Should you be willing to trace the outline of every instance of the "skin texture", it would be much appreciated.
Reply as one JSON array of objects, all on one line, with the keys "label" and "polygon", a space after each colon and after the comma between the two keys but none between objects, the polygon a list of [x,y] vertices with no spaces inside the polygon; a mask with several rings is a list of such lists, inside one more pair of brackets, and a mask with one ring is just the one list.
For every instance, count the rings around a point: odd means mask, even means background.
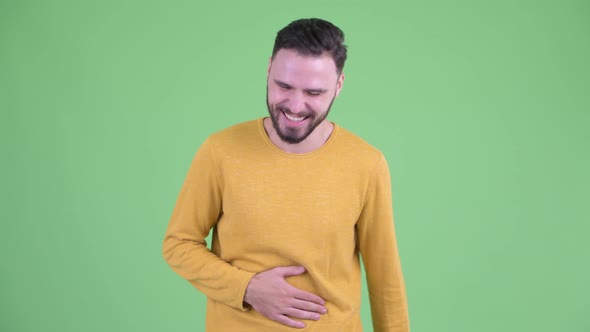
[{"label": "skin texture", "polygon": [[300,290],[288,284],[285,278],[292,276],[303,274],[305,269],[299,266],[292,266],[288,267],[279,267],[256,274],[251,280],[246,291],[244,301],[252,306],[252,308],[264,316],[272,320],[291,327],[298,328],[306,327],[304,323],[292,319],[289,317],[311,320],[319,320],[322,314],[327,313],[327,309],[324,307],[325,301],[317,295]]},{"label": "skin texture", "polygon": [[[264,119],[264,127],[272,143],[284,151],[290,153],[308,153],[322,146],[332,133],[334,125],[326,119],[334,99],[341,91],[345,75],[337,72],[335,63],[329,55],[311,56],[302,55],[293,50],[280,49],[270,61],[267,74],[267,102],[270,118]],[[275,268],[256,274],[251,280],[247,288],[244,299],[253,309],[269,319],[294,328],[304,328],[305,324],[294,319],[311,320],[319,320],[327,311],[324,300],[318,296],[293,287],[285,279],[289,277],[305,273],[305,268],[300,266],[290,266]],[[302,122],[290,121],[284,113],[291,116],[306,117]]]},{"label": "skin texture", "polygon": [[[287,152],[294,153],[305,153],[313,151],[323,145],[333,130],[333,124],[325,120],[334,99],[341,91],[345,75],[338,73],[333,59],[327,54],[316,56],[301,55],[294,50],[282,49],[270,61],[268,69],[267,90],[267,102],[270,118],[265,119],[264,126],[273,144]],[[284,114],[306,118],[301,123],[289,121]]]}]

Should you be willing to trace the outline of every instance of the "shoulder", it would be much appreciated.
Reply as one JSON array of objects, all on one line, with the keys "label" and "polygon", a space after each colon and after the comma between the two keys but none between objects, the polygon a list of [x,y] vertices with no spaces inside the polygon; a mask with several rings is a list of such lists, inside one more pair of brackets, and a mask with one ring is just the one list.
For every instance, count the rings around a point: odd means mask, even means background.
[{"label": "shoulder", "polygon": [[383,153],[377,148],[356,134],[338,125],[337,149],[341,153],[349,158],[352,158],[364,164],[369,167],[384,159]]},{"label": "shoulder", "polygon": [[229,153],[250,147],[254,147],[260,145],[263,140],[261,140],[261,124],[260,126],[261,119],[257,119],[239,123],[218,131],[210,135],[206,140],[205,144],[209,145],[214,150]]},{"label": "shoulder", "polygon": [[250,158],[261,153],[265,143],[262,124],[262,118],[239,123],[218,131],[210,135],[203,144],[207,146],[215,160],[221,161],[229,159],[238,159],[246,157]]},{"label": "shoulder", "polygon": [[259,128],[259,123],[260,119],[256,119],[236,124],[216,132],[210,135],[208,139],[211,142],[215,144],[221,144],[229,142],[235,143],[236,139],[240,139],[242,140],[257,136]]}]

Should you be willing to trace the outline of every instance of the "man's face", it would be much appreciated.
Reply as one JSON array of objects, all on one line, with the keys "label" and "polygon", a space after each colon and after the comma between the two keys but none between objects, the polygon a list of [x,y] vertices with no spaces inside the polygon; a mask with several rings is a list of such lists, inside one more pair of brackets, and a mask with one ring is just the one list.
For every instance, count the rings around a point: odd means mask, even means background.
[{"label": "man's face", "polygon": [[316,127],[322,123],[328,114],[333,101],[342,88],[343,76],[338,74],[333,60],[327,53],[320,56],[310,56],[300,55],[295,50],[281,49],[276,54],[269,65],[267,87],[267,104],[271,120],[278,135],[283,141],[292,144],[300,143],[312,133]]}]

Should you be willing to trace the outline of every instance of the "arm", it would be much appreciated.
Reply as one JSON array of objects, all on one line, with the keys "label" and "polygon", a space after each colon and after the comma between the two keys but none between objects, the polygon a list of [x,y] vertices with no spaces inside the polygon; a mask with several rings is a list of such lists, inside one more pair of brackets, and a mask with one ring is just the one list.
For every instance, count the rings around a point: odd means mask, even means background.
[{"label": "arm", "polygon": [[366,272],[370,299],[374,331],[383,332],[409,332],[409,319],[406,294],[394,230],[389,168],[383,156],[381,156],[372,173],[368,184],[364,207],[357,224],[359,246]]},{"label": "arm", "polygon": [[207,139],[196,153],[185,180],[175,206],[163,243],[163,256],[172,269],[208,297],[212,299],[242,310],[246,310],[243,300],[247,285],[254,274],[237,268],[223,260],[209,250],[206,245],[205,238],[222,213],[222,195],[220,182],[210,143]]}]

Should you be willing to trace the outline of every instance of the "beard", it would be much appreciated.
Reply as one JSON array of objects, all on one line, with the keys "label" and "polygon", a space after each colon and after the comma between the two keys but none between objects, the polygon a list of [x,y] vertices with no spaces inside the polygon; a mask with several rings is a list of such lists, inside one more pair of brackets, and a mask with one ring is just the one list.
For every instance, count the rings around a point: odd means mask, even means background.
[{"label": "beard", "polygon": [[307,109],[297,114],[298,117],[307,117],[304,121],[308,121],[308,124],[304,126],[280,128],[279,119],[282,112],[292,115],[294,114],[289,108],[281,104],[271,105],[268,101],[268,87],[267,89],[267,99],[266,97],[268,111],[274,128],[277,134],[281,140],[289,144],[296,144],[303,141],[325,120],[329,113],[333,102],[335,98],[335,95],[331,100],[327,110],[323,113],[319,113],[312,109]]}]

